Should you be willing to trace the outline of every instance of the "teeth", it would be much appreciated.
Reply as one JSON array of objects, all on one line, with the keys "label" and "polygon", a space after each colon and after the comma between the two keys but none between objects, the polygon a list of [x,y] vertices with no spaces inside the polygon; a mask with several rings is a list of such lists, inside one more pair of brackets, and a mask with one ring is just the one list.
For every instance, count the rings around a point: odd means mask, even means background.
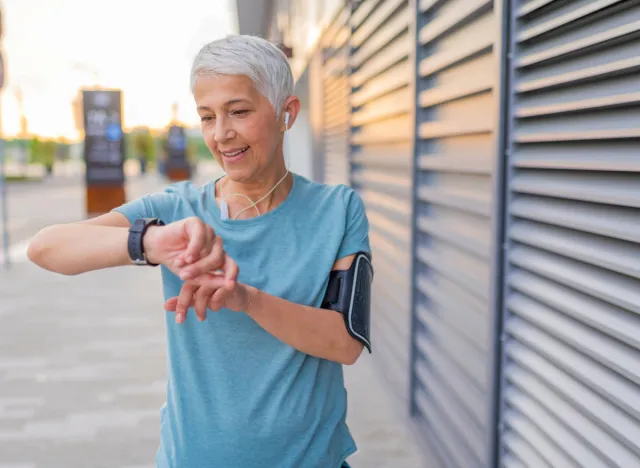
[{"label": "teeth", "polygon": [[225,152],[224,154],[229,157],[232,157],[237,155],[241,153],[247,149],[249,147],[247,147],[240,150],[234,152],[228,153],[230,152]]}]

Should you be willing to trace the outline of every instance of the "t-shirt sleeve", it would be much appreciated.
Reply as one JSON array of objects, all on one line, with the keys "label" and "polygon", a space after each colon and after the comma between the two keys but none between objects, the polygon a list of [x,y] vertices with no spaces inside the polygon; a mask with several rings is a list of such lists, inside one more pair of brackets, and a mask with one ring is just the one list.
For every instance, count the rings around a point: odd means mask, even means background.
[{"label": "t-shirt sleeve", "polygon": [[163,192],[158,193],[147,194],[124,204],[112,210],[122,214],[132,223],[139,218],[158,218],[167,224],[173,221],[173,216],[175,211],[176,197],[169,193]]},{"label": "t-shirt sleeve", "polygon": [[343,237],[342,243],[339,249],[337,259],[340,259],[359,252],[371,253],[369,241],[369,225],[364,204],[358,194],[352,189],[348,189],[346,204],[346,224],[345,233]]}]

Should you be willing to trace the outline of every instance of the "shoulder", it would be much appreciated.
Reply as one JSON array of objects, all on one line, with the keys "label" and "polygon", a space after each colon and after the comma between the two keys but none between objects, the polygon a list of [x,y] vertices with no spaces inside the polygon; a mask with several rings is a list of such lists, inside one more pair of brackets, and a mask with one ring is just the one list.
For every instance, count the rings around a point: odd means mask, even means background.
[{"label": "shoulder", "polygon": [[321,208],[323,211],[329,209],[333,211],[343,212],[345,214],[354,210],[364,209],[364,205],[360,196],[353,188],[343,184],[333,185],[329,185],[312,181],[301,176],[296,176],[296,183],[300,185],[298,192],[300,198],[300,202],[308,208],[315,207]]}]

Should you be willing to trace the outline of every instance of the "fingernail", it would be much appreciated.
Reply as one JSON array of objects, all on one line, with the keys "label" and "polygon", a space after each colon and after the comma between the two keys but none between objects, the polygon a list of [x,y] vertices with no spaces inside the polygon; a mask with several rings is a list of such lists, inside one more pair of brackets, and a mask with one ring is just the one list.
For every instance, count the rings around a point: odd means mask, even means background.
[{"label": "fingernail", "polygon": [[190,272],[188,271],[183,271],[180,276],[181,278],[181,279],[185,280],[189,278],[190,276]]}]

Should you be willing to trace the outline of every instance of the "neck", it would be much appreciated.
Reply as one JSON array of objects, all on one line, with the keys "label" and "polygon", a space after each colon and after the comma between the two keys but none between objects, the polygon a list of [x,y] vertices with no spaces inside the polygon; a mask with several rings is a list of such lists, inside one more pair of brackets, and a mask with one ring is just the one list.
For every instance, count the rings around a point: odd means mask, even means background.
[{"label": "neck", "polygon": [[248,199],[255,203],[260,213],[264,214],[279,205],[287,197],[292,185],[292,177],[283,164],[282,164],[247,181],[234,181],[227,176],[221,180],[220,185],[216,198],[220,200],[225,199],[229,209],[231,219],[240,214],[239,219],[258,216],[258,212],[252,206]]}]

